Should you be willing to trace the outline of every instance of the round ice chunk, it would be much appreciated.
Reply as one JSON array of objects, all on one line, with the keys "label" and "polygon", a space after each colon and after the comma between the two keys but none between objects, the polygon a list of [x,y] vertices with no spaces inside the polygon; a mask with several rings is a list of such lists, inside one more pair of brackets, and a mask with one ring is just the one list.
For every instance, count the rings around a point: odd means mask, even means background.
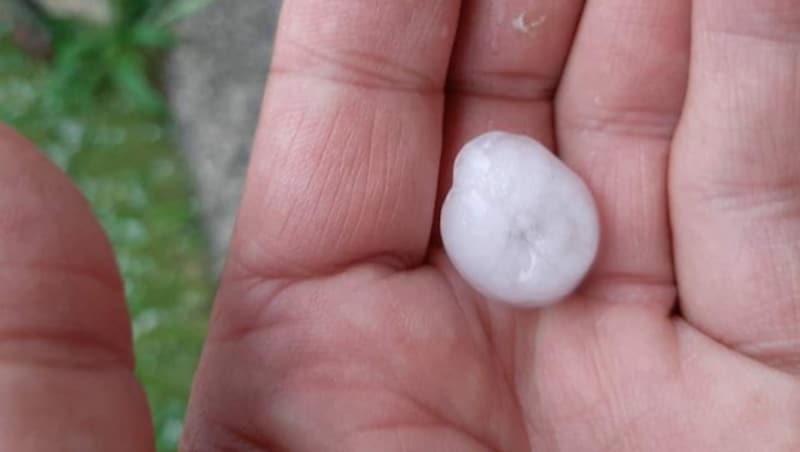
[{"label": "round ice chunk", "polygon": [[599,242],[599,226],[595,203],[590,192],[582,179],[540,143],[530,137],[497,131],[478,136],[464,146],[455,160],[453,185],[444,202],[441,214],[441,232],[445,250],[455,268],[467,283],[488,298],[517,305],[536,307],[552,304],[561,300],[576,289],[588,272],[596,256]]}]

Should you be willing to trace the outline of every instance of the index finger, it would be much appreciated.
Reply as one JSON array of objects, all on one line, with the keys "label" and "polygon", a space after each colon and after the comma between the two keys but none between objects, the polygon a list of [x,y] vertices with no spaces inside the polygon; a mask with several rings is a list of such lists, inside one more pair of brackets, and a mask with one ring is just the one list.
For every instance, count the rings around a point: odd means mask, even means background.
[{"label": "index finger", "polygon": [[422,0],[381,2],[346,0],[326,1],[296,0],[284,2],[273,62],[240,214],[230,256],[241,276],[272,278],[304,276],[330,272],[357,262],[379,262],[403,267],[423,260],[431,230],[440,156],[443,107],[442,92],[461,2],[454,0]]}]

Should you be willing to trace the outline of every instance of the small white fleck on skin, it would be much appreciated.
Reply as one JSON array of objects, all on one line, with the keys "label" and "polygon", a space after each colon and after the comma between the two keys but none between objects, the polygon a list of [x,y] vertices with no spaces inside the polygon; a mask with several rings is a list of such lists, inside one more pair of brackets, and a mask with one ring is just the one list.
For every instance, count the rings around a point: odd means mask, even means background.
[{"label": "small white fleck on skin", "polygon": [[596,207],[590,191],[581,178],[536,140],[525,136],[496,131],[477,137],[464,146],[456,159],[452,186],[443,205],[441,215],[441,231],[444,248],[454,267],[465,281],[487,298],[520,306],[539,307],[556,303],[571,294],[586,276],[596,258],[600,231]]},{"label": "small white fleck on skin", "polygon": [[529,34],[533,34],[545,23],[547,19],[547,15],[542,15],[537,19],[529,22],[527,19],[527,12],[524,12],[514,18],[512,22],[512,25],[514,29],[522,33]]}]

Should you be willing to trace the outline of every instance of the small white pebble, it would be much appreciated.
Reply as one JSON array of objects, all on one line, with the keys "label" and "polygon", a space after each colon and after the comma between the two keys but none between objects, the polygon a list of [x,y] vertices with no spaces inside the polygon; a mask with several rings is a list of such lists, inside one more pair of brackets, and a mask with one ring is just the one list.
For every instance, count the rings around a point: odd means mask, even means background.
[{"label": "small white pebble", "polygon": [[467,283],[488,298],[521,306],[538,307],[556,303],[574,291],[587,274],[596,256],[599,243],[599,226],[595,203],[589,190],[581,178],[536,140],[525,136],[496,131],[479,136],[465,145],[455,161],[453,185],[446,198],[441,213],[441,232],[445,250],[455,268]]}]

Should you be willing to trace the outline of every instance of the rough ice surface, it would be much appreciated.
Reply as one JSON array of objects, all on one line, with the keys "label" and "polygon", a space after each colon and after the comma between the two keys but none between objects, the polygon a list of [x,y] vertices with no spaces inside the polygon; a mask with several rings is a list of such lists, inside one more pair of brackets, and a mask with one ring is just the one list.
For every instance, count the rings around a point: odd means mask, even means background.
[{"label": "rough ice surface", "polygon": [[521,306],[538,307],[556,303],[574,291],[589,271],[596,256],[599,242],[599,226],[595,203],[583,180],[541,144],[532,138],[495,130],[480,136],[467,143],[455,159],[453,184],[443,204],[441,215],[441,232],[445,250],[455,268],[466,282],[487,298]]}]

